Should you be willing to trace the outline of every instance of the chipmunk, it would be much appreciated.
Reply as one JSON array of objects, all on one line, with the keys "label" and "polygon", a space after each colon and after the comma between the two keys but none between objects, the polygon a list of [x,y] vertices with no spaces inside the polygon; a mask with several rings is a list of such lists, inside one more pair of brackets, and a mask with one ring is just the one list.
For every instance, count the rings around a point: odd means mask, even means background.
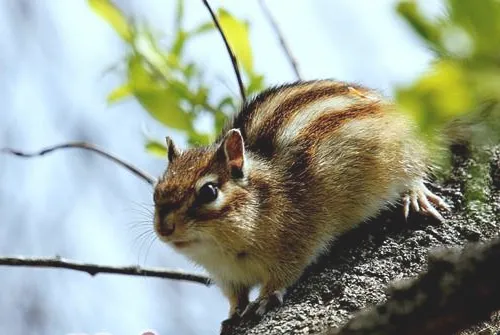
[{"label": "chipmunk", "polygon": [[[402,198],[405,218],[411,209],[431,215],[439,220],[444,220],[435,207],[447,208],[446,203],[423,185],[431,163],[425,145],[418,138],[411,120],[397,111],[396,106],[374,91],[357,85],[331,80],[318,80],[293,83],[267,89],[245,104],[214,143],[205,147],[197,147],[181,152],[167,136],[169,166],[154,188],[154,227],[159,238],[207,270],[229,301],[229,318],[253,313],[260,315],[281,302],[286,289],[299,279],[304,270],[339,235],[371,217]],[[260,284],[260,292],[255,302],[249,303],[249,289]]]}]

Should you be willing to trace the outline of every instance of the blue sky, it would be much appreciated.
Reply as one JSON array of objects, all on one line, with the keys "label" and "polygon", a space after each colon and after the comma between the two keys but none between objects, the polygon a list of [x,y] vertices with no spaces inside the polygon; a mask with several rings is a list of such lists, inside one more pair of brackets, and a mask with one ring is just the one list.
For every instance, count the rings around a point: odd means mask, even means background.
[{"label": "blue sky", "polygon": [[[149,156],[143,149],[143,128],[159,138],[170,135],[182,144],[182,134],[163,128],[147,115],[133,99],[111,106],[106,105],[106,95],[124,79],[120,72],[104,74],[105,70],[122,59],[125,54],[125,46],[107,24],[90,11],[85,0],[62,0],[40,1],[0,1],[0,147],[8,146],[31,151],[46,146],[70,140],[85,140],[99,145],[155,175],[159,175],[166,165],[163,161]],[[151,190],[149,186],[113,164],[91,154],[72,150],[30,160],[0,156],[0,255],[59,256],[102,264],[162,266],[201,271],[158,241],[149,246],[149,239],[142,245],[138,237],[142,232],[150,231],[146,208],[151,208]],[[55,334],[84,333],[137,334],[147,329],[155,329],[161,334],[188,334],[215,333],[221,320],[226,317],[227,303],[217,289],[183,282],[104,275],[93,277],[72,271],[10,268],[1,267],[0,328],[4,334]],[[426,69],[431,56],[395,13],[393,0],[296,1],[274,0],[267,2],[285,34],[305,79],[332,78],[358,82],[391,94],[395,85],[410,81]],[[256,66],[266,77],[268,85],[294,80],[293,73],[256,1],[211,1],[214,7],[223,5],[238,17],[249,19]],[[230,89],[236,96],[238,91],[229,62],[219,36],[214,34],[201,39],[189,49],[190,56],[206,66],[213,87],[218,93]],[[171,0],[121,0],[116,2],[123,10],[169,36],[175,2]],[[186,0],[187,26],[193,26],[207,19],[207,13],[200,1]],[[435,12],[438,5],[427,2],[428,10]]]}]

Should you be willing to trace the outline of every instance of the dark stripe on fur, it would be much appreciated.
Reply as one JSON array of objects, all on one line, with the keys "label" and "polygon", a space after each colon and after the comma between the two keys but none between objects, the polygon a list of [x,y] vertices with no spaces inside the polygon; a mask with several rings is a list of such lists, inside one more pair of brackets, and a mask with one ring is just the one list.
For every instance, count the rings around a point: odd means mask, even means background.
[{"label": "dark stripe on fur", "polygon": [[309,124],[309,125],[302,129],[298,137],[298,142],[303,141],[308,142],[310,147],[315,144],[313,142],[318,141],[326,137],[331,136],[332,132],[344,124],[348,122],[381,113],[380,103],[376,102],[368,104],[364,103],[352,106],[341,111],[334,111],[330,113],[325,113]]},{"label": "dark stripe on fur", "polygon": [[[274,147],[277,131],[283,127],[285,122],[291,118],[297,112],[311,104],[326,98],[348,93],[348,86],[333,82],[319,82],[311,84],[312,87],[301,92],[299,87],[297,93],[286,99],[273,111],[270,117],[266,118],[266,122],[262,124],[255,139],[249,138],[248,148],[266,158],[271,158],[275,153],[275,147]],[[314,84],[319,85],[314,88]]]}]

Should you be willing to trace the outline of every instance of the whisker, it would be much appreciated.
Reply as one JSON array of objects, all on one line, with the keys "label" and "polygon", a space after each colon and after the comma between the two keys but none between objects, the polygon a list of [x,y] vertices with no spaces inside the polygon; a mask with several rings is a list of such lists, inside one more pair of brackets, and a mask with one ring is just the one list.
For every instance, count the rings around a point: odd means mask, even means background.
[{"label": "whisker", "polygon": [[136,226],[153,226],[153,222],[151,220],[147,219],[148,220],[144,219],[146,220],[140,220],[128,222],[128,224],[127,225],[131,227]]},{"label": "whisker", "polygon": [[139,229],[143,229],[152,230],[154,227],[154,223],[150,221],[146,221],[136,221],[132,223],[129,223],[128,226],[129,231],[133,231]]},{"label": "whisker", "polygon": [[128,210],[129,212],[133,212],[135,214],[148,214],[152,216],[154,215],[154,210],[149,208],[129,208]]},{"label": "whisker", "polygon": [[[133,242],[132,244],[135,248],[136,246],[140,249],[142,244],[146,238],[147,239],[151,234],[151,232],[146,230],[147,231],[144,231],[135,237]],[[140,245],[135,245],[138,244]]]},{"label": "whisker", "polygon": [[138,206],[145,209],[149,209],[154,208],[154,204],[153,203],[149,203],[134,201],[131,202],[136,206]]},{"label": "whisker", "polygon": [[137,250],[137,260],[138,264],[141,264],[141,256],[145,246],[149,243],[150,243],[150,240],[154,240],[155,238],[155,234],[153,234],[149,231],[145,232],[144,232],[137,237],[134,244],[136,244]]},{"label": "whisker", "polygon": [[[141,252],[138,256],[138,260],[140,264],[144,264],[146,263],[149,252],[150,249],[156,238],[156,236],[154,235],[148,235],[147,238],[144,239],[144,242],[141,247]],[[142,258],[142,262],[141,259],[141,254],[143,255]]]},{"label": "whisker", "polygon": [[157,237],[158,236],[154,235],[150,242],[148,247],[146,253],[144,261],[144,265],[147,261],[147,258],[151,249],[151,248],[155,241],[157,241]]}]

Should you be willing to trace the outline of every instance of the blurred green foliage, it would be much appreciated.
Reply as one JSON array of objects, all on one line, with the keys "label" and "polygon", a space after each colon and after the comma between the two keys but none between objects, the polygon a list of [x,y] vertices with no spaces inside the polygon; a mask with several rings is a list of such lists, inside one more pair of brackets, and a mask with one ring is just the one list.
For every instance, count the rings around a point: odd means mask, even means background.
[{"label": "blurred green foliage", "polygon": [[442,15],[432,17],[424,15],[417,1],[404,0],[398,3],[397,10],[415,32],[430,49],[434,51],[436,58],[430,69],[412,84],[397,91],[396,97],[403,111],[410,113],[416,120],[429,144],[434,145],[437,162],[446,171],[449,167],[446,161],[448,157],[440,147],[439,139],[444,136],[435,136],[444,132],[454,140],[463,140],[473,144],[471,154],[476,160],[469,168],[465,185],[465,194],[469,208],[486,205],[490,181],[490,168],[488,151],[484,149],[484,145],[498,144],[500,137],[500,1],[496,0],[469,1],[465,0],[443,0],[444,9]]},{"label": "blurred green foliage", "polygon": [[[152,117],[165,126],[185,133],[190,144],[207,144],[213,141],[222,128],[228,115],[235,113],[241,102],[239,97],[227,94],[214,101],[211,87],[205,83],[209,81],[204,72],[204,65],[190,59],[186,53],[186,46],[204,34],[213,33],[218,34],[207,12],[207,21],[189,30],[184,27],[184,0],[177,0],[174,24],[170,35],[174,37],[165,45],[160,45],[158,37],[147,27],[133,23],[109,0],[87,0],[94,11],[107,21],[128,46],[129,50],[126,56],[127,80],[108,95],[108,103],[114,103],[132,95]],[[255,94],[264,88],[264,77],[254,70],[253,58],[249,34],[249,24],[235,17],[226,10],[220,8],[217,12],[219,22],[234,53],[242,68],[247,95]],[[152,154],[163,157],[167,154],[164,142],[156,139],[148,139],[145,144],[146,150]],[[195,122],[202,113],[209,113],[213,118],[212,132],[201,132],[195,128]],[[221,41],[221,52],[225,52]]]},{"label": "blurred green foliage", "polygon": [[424,134],[430,134],[441,131],[454,120],[467,120],[471,124],[482,123],[487,133],[474,134],[472,140],[482,141],[487,137],[497,142],[500,129],[500,110],[498,106],[500,99],[500,1],[496,0],[467,1],[461,0],[443,0],[444,9],[442,15],[432,17],[424,15],[417,1],[399,1],[397,10],[415,32],[430,49],[434,51],[436,58],[429,70],[409,86],[400,88],[396,95],[397,100],[404,110],[412,115],[416,120]]}]

